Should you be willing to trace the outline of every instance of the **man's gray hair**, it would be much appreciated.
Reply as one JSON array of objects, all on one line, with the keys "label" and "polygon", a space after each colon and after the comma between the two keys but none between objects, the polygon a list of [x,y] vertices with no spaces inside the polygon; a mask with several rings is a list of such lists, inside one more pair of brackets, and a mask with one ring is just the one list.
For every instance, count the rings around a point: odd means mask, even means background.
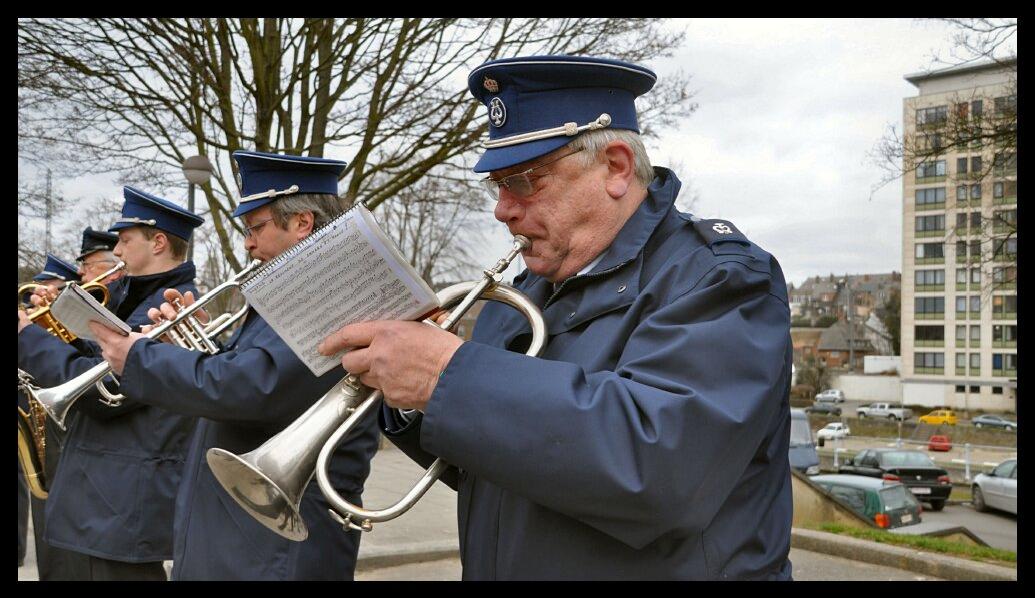
[{"label": "man's gray hair", "polygon": [[633,151],[635,162],[635,172],[637,180],[645,187],[649,186],[655,176],[651,163],[639,134],[634,131],[622,129],[602,129],[583,133],[566,145],[572,150],[582,149],[586,150],[580,157],[584,166],[588,167],[600,160],[602,153],[607,145],[613,141],[622,141],[629,145]]},{"label": "man's gray hair", "polygon": [[300,193],[276,200],[270,204],[271,214],[276,225],[282,229],[286,229],[289,219],[291,215],[309,211],[313,213],[314,219],[314,229],[324,225],[345,210],[347,206],[347,200],[331,194],[309,193]]}]

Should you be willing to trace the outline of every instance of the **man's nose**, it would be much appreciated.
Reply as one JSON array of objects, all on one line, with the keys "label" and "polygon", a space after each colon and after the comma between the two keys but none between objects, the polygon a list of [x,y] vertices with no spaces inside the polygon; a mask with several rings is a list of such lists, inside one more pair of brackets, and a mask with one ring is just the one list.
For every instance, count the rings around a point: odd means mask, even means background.
[{"label": "man's nose", "polygon": [[521,203],[515,195],[506,187],[499,188],[499,196],[494,211],[494,215],[497,220],[503,223],[510,223],[519,220],[523,214],[524,209]]}]

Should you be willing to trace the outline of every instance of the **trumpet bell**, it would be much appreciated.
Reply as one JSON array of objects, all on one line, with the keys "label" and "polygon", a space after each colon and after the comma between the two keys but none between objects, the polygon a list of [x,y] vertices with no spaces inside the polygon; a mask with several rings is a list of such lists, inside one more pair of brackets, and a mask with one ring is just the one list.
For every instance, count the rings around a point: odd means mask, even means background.
[{"label": "trumpet bell", "polygon": [[252,463],[247,459],[248,455],[238,456],[223,449],[213,448],[208,451],[206,457],[208,465],[219,482],[245,511],[268,528],[286,538],[296,541],[304,541],[308,536],[308,530],[300,514],[300,497],[288,496],[275,482],[262,472],[263,468],[257,463]]}]

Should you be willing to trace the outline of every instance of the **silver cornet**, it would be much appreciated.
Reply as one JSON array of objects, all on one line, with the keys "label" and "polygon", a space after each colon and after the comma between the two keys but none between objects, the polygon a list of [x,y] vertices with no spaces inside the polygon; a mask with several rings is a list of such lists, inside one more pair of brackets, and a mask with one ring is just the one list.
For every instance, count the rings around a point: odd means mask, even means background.
[{"label": "silver cornet", "polygon": [[[175,319],[162,322],[146,334],[147,338],[156,339],[169,332],[173,339],[180,333],[198,334],[201,338],[194,338],[185,348],[210,352],[218,350],[212,340],[247,314],[247,305],[229,317],[221,317],[207,325],[201,324],[193,314],[222,293],[237,288],[262,262],[254,260],[229,280],[217,286],[190,305],[181,309]],[[111,366],[105,361],[94,366],[82,374],[56,387],[31,390],[32,396],[61,429],[65,429],[64,421],[69,410],[77,399],[111,373]],[[115,395],[104,389],[102,393],[110,406],[114,406],[121,402],[123,395]]]},{"label": "silver cornet", "polygon": [[[222,486],[250,515],[277,534],[295,541],[305,540],[309,533],[300,513],[300,505],[304,490],[315,473],[321,490],[332,507],[331,516],[348,528],[369,531],[374,523],[396,518],[415,504],[450,465],[438,458],[412,489],[397,504],[382,510],[369,510],[350,504],[339,495],[328,480],[327,467],[330,456],[341,441],[365,416],[375,414],[381,403],[382,393],[362,385],[357,376],[349,374],[284,430],[253,451],[239,456],[215,447],[206,453],[209,467]],[[518,253],[530,245],[528,238],[516,236],[511,251],[493,267],[484,271],[482,279],[450,286],[437,294],[444,308],[456,307],[441,325],[427,321],[449,331],[479,298],[505,302],[522,312],[531,324],[533,340],[526,354],[537,357],[546,343],[546,326],[540,311],[524,294],[499,282],[503,272]]]}]

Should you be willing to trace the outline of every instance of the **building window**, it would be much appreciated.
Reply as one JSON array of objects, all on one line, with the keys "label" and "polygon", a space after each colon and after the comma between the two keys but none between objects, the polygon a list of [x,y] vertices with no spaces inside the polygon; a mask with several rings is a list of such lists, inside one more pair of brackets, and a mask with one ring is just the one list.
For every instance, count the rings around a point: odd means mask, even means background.
[{"label": "building window", "polygon": [[976,231],[980,230],[982,218],[981,217],[981,213],[977,211],[970,213],[970,227]]},{"label": "building window", "polygon": [[970,282],[973,284],[980,284],[981,280],[981,270],[978,268],[972,268],[970,271]]},{"label": "building window", "polygon": [[[1008,96],[998,97],[994,99],[995,111],[997,115],[1008,115],[1016,112],[1016,95],[1012,95]],[[917,118],[920,119],[919,110],[918,112]],[[922,124],[919,121],[918,119],[918,124]]]},{"label": "building window", "polygon": [[980,353],[972,353],[969,358],[970,364],[970,374],[980,374]]},{"label": "building window", "polygon": [[972,314],[980,314],[980,296],[972,296],[969,298],[970,310]]},{"label": "building window", "polygon": [[1006,267],[993,267],[993,279],[994,287],[1003,289],[1016,287],[1016,279],[1017,271],[1015,266],[1010,266]]},{"label": "building window", "polygon": [[937,160],[939,161],[928,162],[919,164],[916,168],[916,178],[920,179],[934,177],[944,177],[946,173],[945,162],[944,160]]},{"label": "building window", "polygon": [[944,370],[944,353],[938,353],[916,352],[914,355],[914,365],[919,370]]},{"label": "building window", "polygon": [[992,360],[993,375],[1016,375],[1017,365],[1017,354],[1012,354],[992,353]]},{"label": "building window", "polygon": [[916,216],[915,220],[916,232],[944,231],[945,225],[945,218],[944,214],[936,214],[938,215],[920,216]]},{"label": "building window", "polygon": [[970,388],[970,393],[975,394],[979,394],[980,392],[980,387],[976,385],[971,385]]},{"label": "building window", "polygon": [[957,317],[965,317],[967,303],[966,302],[966,296],[956,296],[956,307]]},{"label": "building window", "polygon": [[956,200],[959,202],[966,201],[968,198],[968,187],[965,185],[960,185],[956,187]]},{"label": "building window", "polygon": [[981,199],[982,195],[981,190],[981,184],[974,184],[970,186],[969,196],[971,200],[977,200]]},{"label": "building window", "polygon": [[[936,107],[916,109],[916,122],[917,126],[942,124],[947,121],[948,106],[938,106]],[[1000,105],[1000,100],[1006,98],[996,98],[997,112]]]},{"label": "building window", "polygon": [[966,174],[968,170],[968,161],[966,157],[957,158],[957,174]]},{"label": "building window", "polygon": [[972,240],[969,244],[971,261],[975,262],[980,260],[981,252],[981,240]]},{"label": "building window", "polygon": [[955,392],[958,393],[964,393],[966,389],[966,385],[956,385],[955,388]]},{"label": "building window", "polygon": [[1017,312],[1017,295],[994,295],[992,303],[992,313],[994,319],[1012,319],[1016,318]]},{"label": "building window", "polygon": [[981,156],[972,156],[970,159],[970,169],[971,173],[977,174],[981,174],[983,164]]},{"label": "building window", "polygon": [[998,176],[1011,175],[1016,173],[1017,165],[1015,153],[1009,152],[1011,153],[997,153],[994,155],[993,162],[994,174]]},{"label": "building window", "polygon": [[1017,337],[1017,325],[993,325],[992,338],[994,347],[1016,347]]},{"label": "building window", "polygon": [[983,100],[975,100],[971,102],[971,113],[973,117],[978,117],[982,116],[983,112]]},{"label": "building window", "polygon": [[943,317],[944,313],[944,297],[914,297],[915,307],[915,312],[918,318],[925,319],[934,319]]},{"label": "building window", "polygon": [[970,325],[970,341],[980,341],[980,325]]},{"label": "building window", "polygon": [[955,353],[955,366],[957,370],[957,374],[961,375],[965,374],[966,362],[966,353]]},{"label": "building window", "polygon": [[944,343],[944,326],[924,326],[918,325],[914,327],[914,336],[918,346],[942,346]]},{"label": "building window", "polygon": [[1016,258],[1017,244],[1017,238],[1012,236],[1011,237],[996,239],[994,240],[995,248],[994,255],[995,259],[1000,260],[1008,259],[1012,260]]},{"label": "building window", "polygon": [[919,189],[915,190],[915,198],[917,206],[925,206],[933,204],[944,204],[946,191],[944,187],[935,188]]},{"label": "building window", "polygon": [[992,394],[1000,395],[1003,394],[1003,387],[999,386],[993,386],[992,389]]},{"label": "building window", "polygon": [[915,245],[915,254],[917,259],[935,259],[944,258],[944,247],[943,243],[920,243]]},{"label": "building window", "polygon": [[956,341],[965,341],[966,337],[967,327],[964,325],[956,325]]},{"label": "building window", "polygon": [[940,269],[938,270],[915,270],[915,282],[917,287],[934,286],[943,286],[945,282],[945,271]]},{"label": "building window", "polygon": [[[967,268],[958,268],[956,271],[956,283],[959,284],[966,285],[967,281]],[[961,243],[962,245],[962,251],[965,256],[966,246],[965,242],[957,242],[957,252],[959,253],[961,250]]]}]

